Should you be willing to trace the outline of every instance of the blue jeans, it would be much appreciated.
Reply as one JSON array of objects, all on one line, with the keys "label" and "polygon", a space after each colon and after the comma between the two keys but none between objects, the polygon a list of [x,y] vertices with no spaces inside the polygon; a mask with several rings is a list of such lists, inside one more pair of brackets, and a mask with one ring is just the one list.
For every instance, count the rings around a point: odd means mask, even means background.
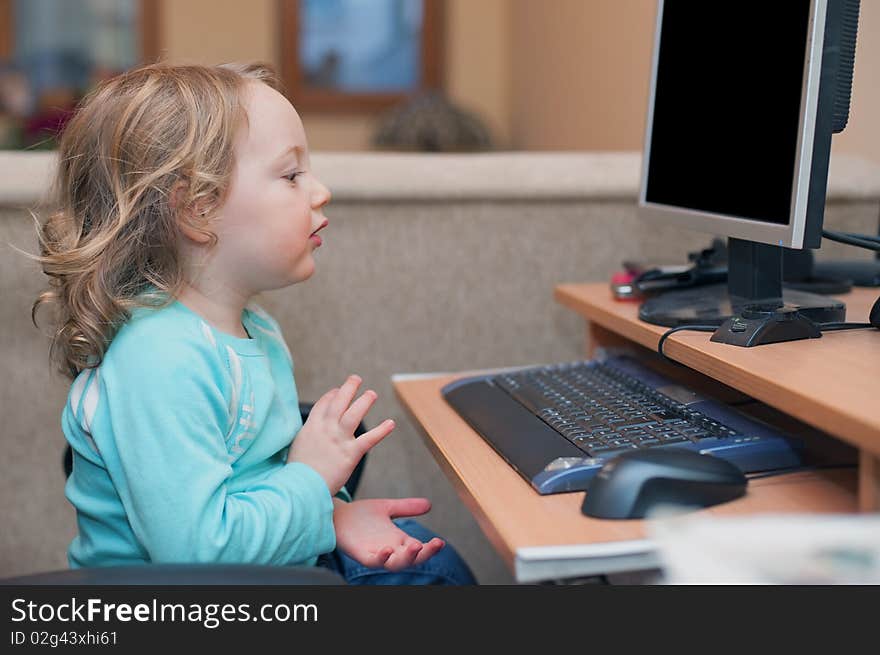
[{"label": "blue jeans", "polygon": [[[478,583],[466,563],[450,544],[446,544],[438,553],[423,563],[397,572],[392,572],[382,568],[367,568],[337,549],[319,557],[317,565],[330,569],[343,577],[348,584],[357,585],[473,585]],[[395,524],[408,534],[424,543],[438,535],[411,519],[395,520]]]}]

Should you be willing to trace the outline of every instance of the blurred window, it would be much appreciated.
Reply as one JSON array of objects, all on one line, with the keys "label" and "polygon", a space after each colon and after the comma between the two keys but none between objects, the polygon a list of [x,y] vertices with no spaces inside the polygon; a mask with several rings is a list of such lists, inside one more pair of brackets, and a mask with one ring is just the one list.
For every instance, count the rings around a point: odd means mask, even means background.
[{"label": "blurred window", "polygon": [[387,108],[421,91],[439,88],[441,83],[442,0],[280,0],[282,32],[282,72],[288,93],[298,108],[309,109],[375,110]]},{"label": "blurred window", "polygon": [[55,146],[55,136],[60,132],[78,101],[99,82],[156,56],[156,21],[157,0],[0,0],[0,148],[51,148]]}]

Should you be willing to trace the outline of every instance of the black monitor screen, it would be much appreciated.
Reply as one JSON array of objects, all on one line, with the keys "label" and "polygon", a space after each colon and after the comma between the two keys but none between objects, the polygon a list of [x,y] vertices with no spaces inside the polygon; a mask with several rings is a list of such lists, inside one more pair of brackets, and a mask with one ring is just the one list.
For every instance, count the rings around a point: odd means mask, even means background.
[{"label": "black monitor screen", "polygon": [[657,65],[646,196],[647,202],[779,224],[789,224],[810,8],[809,0],[785,1],[785,10],[767,10],[767,0],[742,0],[731,2],[665,0]]}]

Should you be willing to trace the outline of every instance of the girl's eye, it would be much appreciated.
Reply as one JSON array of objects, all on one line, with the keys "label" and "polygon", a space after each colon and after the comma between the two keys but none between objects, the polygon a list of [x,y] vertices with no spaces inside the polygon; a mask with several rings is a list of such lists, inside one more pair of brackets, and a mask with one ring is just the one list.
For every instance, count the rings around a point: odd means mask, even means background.
[{"label": "girl's eye", "polygon": [[289,182],[293,183],[298,176],[302,174],[302,171],[294,171],[284,176],[284,178],[288,180]]}]

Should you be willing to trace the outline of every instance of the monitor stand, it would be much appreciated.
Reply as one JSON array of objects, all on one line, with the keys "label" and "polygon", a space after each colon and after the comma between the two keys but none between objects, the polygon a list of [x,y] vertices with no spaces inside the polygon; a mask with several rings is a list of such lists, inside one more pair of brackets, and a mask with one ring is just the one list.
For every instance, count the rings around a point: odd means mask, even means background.
[{"label": "monitor stand", "polygon": [[670,327],[685,325],[709,325],[723,327],[713,335],[712,340],[746,346],[822,336],[815,324],[822,323],[845,321],[845,304],[833,298],[782,288],[782,248],[739,239],[730,238],[728,243],[729,255],[728,283],[665,292],[658,296],[647,299],[639,309],[639,318],[650,323]]}]

